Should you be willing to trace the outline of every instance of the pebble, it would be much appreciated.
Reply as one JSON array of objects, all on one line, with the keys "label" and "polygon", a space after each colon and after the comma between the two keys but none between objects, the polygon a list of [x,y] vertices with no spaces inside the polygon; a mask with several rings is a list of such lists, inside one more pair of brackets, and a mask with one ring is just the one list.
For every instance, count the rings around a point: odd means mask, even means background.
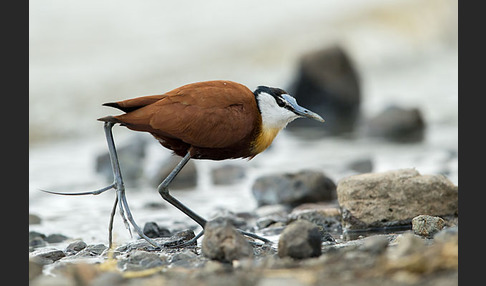
[{"label": "pebble", "polygon": [[146,222],[143,228],[143,233],[150,238],[163,237],[169,237],[171,234],[169,230],[165,228],[160,227],[154,222]]},{"label": "pebble", "polygon": [[120,269],[130,271],[138,271],[142,270],[156,267],[169,264],[166,260],[161,258],[159,254],[151,252],[139,250],[134,250],[127,254],[125,258],[118,258],[118,262],[117,264]]},{"label": "pebble", "polygon": [[62,250],[54,249],[45,249],[36,254],[37,257],[43,258],[49,260],[53,262],[58,260],[66,256],[66,255]]},{"label": "pebble", "polygon": [[412,218],[412,229],[416,235],[420,235],[427,238],[431,238],[437,233],[445,227],[445,222],[442,218],[434,216],[424,215],[420,215]]},{"label": "pebble", "polygon": [[52,234],[48,235],[45,239],[46,242],[51,243],[58,243],[66,240],[68,237],[64,235],[55,233],[57,234]]},{"label": "pebble", "polygon": [[29,214],[29,225],[33,225],[40,224],[41,222],[41,218],[37,215],[33,214]]},{"label": "pebble", "polygon": [[87,245],[84,241],[80,240],[76,240],[72,242],[66,247],[65,252],[68,254],[75,254],[84,249],[88,246]]},{"label": "pebble", "polygon": [[217,218],[208,222],[207,222],[201,248],[203,254],[210,259],[227,262],[253,256],[253,249],[249,242],[242,234],[238,232],[228,219],[222,218]]},{"label": "pebble", "polygon": [[278,244],[278,256],[282,258],[286,256],[297,259],[303,259],[313,257],[317,257],[321,255],[321,250],[322,236],[318,226],[306,220],[297,220],[287,226],[280,236]]}]

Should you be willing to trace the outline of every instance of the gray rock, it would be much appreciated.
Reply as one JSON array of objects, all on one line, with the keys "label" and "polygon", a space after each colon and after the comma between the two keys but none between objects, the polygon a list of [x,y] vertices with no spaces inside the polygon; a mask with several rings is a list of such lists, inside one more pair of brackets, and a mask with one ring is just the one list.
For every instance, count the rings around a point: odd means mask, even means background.
[{"label": "gray rock", "polygon": [[44,240],[46,237],[46,235],[42,233],[35,231],[29,231],[29,240],[33,239],[37,237],[38,237]]},{"label": "gray rock", "polygon": [[58,243],[63,241],[67,239],[68,239],[68,237],[64,235],[60,234],[49,234],[45,239],[46,242],[51,243]]},{"label": "gray rock", "polygon": [[328,201],[336,198],[336,185],[332,180],[320,171],[305,170],[297,173],[292,173],[272,175],[262,176],[255,181],[252,187],[252,192],[259,206],[274,204],[283,204],[291,206],[296,206],[303,203],[309,202]]},{"label": "gray rock", "polygon": [[159,227],[156,222],[146,222],[143,228],[143,233],[150,238],[163,237],[169,237],[171,234],[169,230],[168,229]]},{"label": "gray rock", "polygon": [[230,185],[238,182],[245,178],[246,173],[244,167],[235,165],[225,165],[220,167],[216,168],[211,171],[213,182],[216,185]]},{"label": "gray rock", "polygon": [[395,106],[386,108],[383,112],[368,120],[365,124],[365,131],[366,135],[374,137],[380,137],[395,142],[418,142],[423,140],[425,131],[425,122],[421,111],[417,108],[412,108],[408,109]]},{"label": "gray rock", "polygon": [[[195,237],[194,231],[188,229],[177,232],[169,237],[164,237],[152,238],[156,243],[163,247],[164,245],[170,247],[176,246],[189,240]],[[129,242],[116,248],[115,251],[122,252],[129,252],[135,250],[152,251],[156,248],[150,244],[144,239],[140,239],[135,241]]]},{"label": "gray rock", "polygon": [[80,251],[86,248],[87,246],[87,245],[84,241],[80,240],[77,240],[72,242],[66,247],[65,252],[68,254],[75,254]]},{"label": "gray rock", "polygon": [[41,218],[37,215],[33,214],[29,214],[29,225],[31,225],[40,224],[41,222]]},{"label": "gray rock", "polygon": [[307,106],[313,111],[323,116],[326,121],[324,125],[320,122],[312,120],[297,120],[292,123],[286,128],[291,131],[304,127],[312,128],[312,132],[319,131],[334,134],[340,134],[353,131],[356,122],[359,116],[359,112],[361,97],[360,85],[358,74],[353,64],[345,50],[338,46],[331,46],[304,55],[301,60],[296,77],[290,87],[286,88],[288,92],[293,95],[302,106]]},{"label": "gray rock", "polygon": [[433,216],[425,215],[420,215],[412,218],[412,229],[416,235],[420,235],[424,237],[431,238],[437,233],[445,227],[445,222],[442,218]]},{"label": "gray rock", "polygon": [[321,210],[303,210],[299,211],[293,211],[289,216],[289,223],[298,220],[305,220],[315,224],[319,227],[320,232],[324,235],[328,232],[341,232],[342,229],[341,224],[341,217],[340,212],[332,213],[336,215],[329,215],[330,212],[328,212]]},{"label": "gray rock", "polygon": [[[125,185],[130,186],[136,185],[136,181],[143,175],[143,160],[145,156],[147,141],[147,137],[138,134],[130,137],[124,142],[122,142],[116,146],[118,158]],[[108,150],[106,149],[105,151],[97,156],[95,160],[95,171],[100,174],[103,175],[108,183],[113,183],[113,175],[111,163]]]},{"label": "gray rock", "polygon": [[447,215],[457,215],[458,209],[458,187],[442,175],[420,175],[415,169],[402,169],[380,173],[372,173],[350,176],[342,179],[338,182],[337,191],[338,200],[342,211],[342,218],[343,228],[351,230],[355,229],[379,228],[395,226],[410,226],[412,218],[425,213],[438,216]]},{"label": "gray rock", "polygon": [[[194,160],[190,160],[179,173],[171,183],[169,187],[171,189],[179,189],[194,188],[197,184],[197,169]],[[181,160],[182,158],[178,156],[170,156],[169,158],[161,162],[160,163],[158,170],[155,171],[153,175],[148,175],[150,183],[156,188],[169,174]]]},{"label": "gray rock", "polygon": [[166,260],[161,258],[157,253],[144,251],[140,250],[134,250],[127,254],[124,259],[118,259],[118,267],[125,271],[138,271],[152,268],[169,264]]},{"label": "gray rock", "polygon": [[36,256],[42,258],[50,260],[53,262],[58,260],[66,256],[64,252],[62,250],[54,249],[45,249],[47,250],[42,250],[42,251],[36,254]]},{"label": "gray rock", "polygon": [[313,257],[317,257],[321,255],[321,249],[322,237],[318,226],[306,220],[297,220],[287,226],[282,233],[279,239],[278,246],[278,256],[282,258],[285,257],[291,257],[297,259],[303,259]]},{"label": "gray rock", "polygon": [[107,248],[108,247],[103,244],[98,244],[94,245],[89,245],[81,250],[76,254],[76,257],[91,257],[100,256]]},{"label": "gray rock", "polygon": [[247,257],[253,257],[253,248],[243,235],[236,230],[229,220],[222,218],[216,218],[216,219],[209,221],[206,225],[201,249],[203,254],[210,259],[229,262]]},{"label": "gray rock", "polygon": [[34,237],[31,239],[29,239],[29,246],[35,248],[43,247],[47,245],[46,241],[40,237],[36,236],[38,237]]}]

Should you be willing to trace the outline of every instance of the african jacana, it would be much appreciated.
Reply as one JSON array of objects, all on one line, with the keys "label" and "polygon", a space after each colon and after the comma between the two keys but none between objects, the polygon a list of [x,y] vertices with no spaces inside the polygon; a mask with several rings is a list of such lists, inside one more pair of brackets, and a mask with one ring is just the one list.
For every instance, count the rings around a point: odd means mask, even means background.
[{"label": "african jacana", "polygon": [[[238,158],[252,158],[266,149],[272,142],[279,131],[296,118],[303,117],[324,121],[319,115],[298,105],[295,99],[282,89],[260,86],[253,92],[245,86],[235,82],[219,80],[187,84],[161,95],[144,96],[117,102],[107,103],[102,105],[117,108],[126,113],[115,116],[108,116],[97,119],[103,122],[115,181],[110,185],[97,191],[78,193],[70,193],[70,195],[98,194],[114,188],[117,195],[111,214],[109,228],[109,242],[111,247],[113,219],[118,201],[120,201],[119,210],[126,227],[130,230],[128,220],[140,236],[156,247],[159,245],[147,237],[135,222],[129,209],[112,134],[112,128],[116,123],[136,131],[149,132],[164,146],[183,158],[158,187],[158,191],[164,199],[190,217],[204,229],[207,221],[170,195],[168,187],[179,172],[190,159],[203,159],[220,160]],[[268,241],[254,234],[241,231],[245,235]],[[195,239],[202,235],[202,231]]]}]

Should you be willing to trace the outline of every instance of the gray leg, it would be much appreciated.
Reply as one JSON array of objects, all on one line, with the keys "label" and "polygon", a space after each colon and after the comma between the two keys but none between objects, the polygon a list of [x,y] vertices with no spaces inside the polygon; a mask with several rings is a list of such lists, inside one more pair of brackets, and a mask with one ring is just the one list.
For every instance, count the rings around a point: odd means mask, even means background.
[{"label": "gray leg", "polygon": [[195,213],[171,195],[170,195],[168,187],[169,185],[181,170],[187,163],[191,157],[189,151],[178,164],[171,172],[163,181],[158,187],[158,191],[162,198],[180,210],[192,219],[202,227],[204,228],[205,225],[207,221]]},{"label": "gray leg", "polygon": [[155,247],[159,247],[155,241],[146,236],[134,220],[130,210],[126,199],[125,190],[120,168],[115,146],[112,133],[112,128],[115,124],[110,122],[105,122],[104,126],[105,134],[107,141],[114,179],[114,182],[108,186],[95,191],[72,193],[63,193],[41,190],[48,193],[62,195],[97,195],[111,189],[116,189],[116,197],[110,217],[109,228],[109,245],[111,248],[112,242],[112,234],[114,215],[115,215],[117,204],[119,207],[119,211],[125,225],[131,234],[130,223],[137,233],[149,243]]}]

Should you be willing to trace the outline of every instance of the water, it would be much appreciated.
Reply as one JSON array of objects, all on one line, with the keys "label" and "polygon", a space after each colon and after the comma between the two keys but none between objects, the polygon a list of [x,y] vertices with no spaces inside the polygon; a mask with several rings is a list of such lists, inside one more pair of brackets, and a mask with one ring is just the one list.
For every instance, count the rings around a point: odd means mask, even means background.
[{"label": "water", "polygon": [[[93,1],[53,3],[46,1],[31,3],[30,39],[29,178],[29,212],[41,216],[42,223],[29,228],[46,234],[59,233],[91,243],[107,243],[109,216],[114,199],[113,191],[96,196],[65,197],[45,194],[38,189],[66,192],[88,191],[103,187],[107,183],[94,170],[95,155],[107,149],[100,121],[94,119],[112,112],[100,106],[103,102],[162,92],[188,82],[218,78],[232,79],[246,84],[251,88],[264,84],[285,87],[292,78],[296,61],[302,52],[337,41],[346,47],[360,72],[363,95],[362,114],[364,118],[373,116],[390,104],[419,108],[423,112],[427,126],[424,142],[412,144],[397,144],[366,138],[327,137],[309,140],[284,131],[278,135],[271,148],[250,161],[236,160],[225,162],[245,166],[248,176],[240,183],[229,186],[214,186],[209,176],[210,170],[225,163],[204,160],[195,162],[200,175],[197,189],[171,192],[203,217],[209,218],[220,208],[238,212],[252,212],[257,206],[250,192],[253,181],[262,174],[298,171],[304,169],[321,169],[337,183],[341,178],[357,173],[348,168],[350,163],[364,159],[371,160],[374,172],[413,167],[423,174],[443,174],[458,185],[457,38],[457,3],[446,1],[395,1],[394,5],[379,1],[318,1],[304,1],[305,5],[259,0],[256,6],[245,6],[254,2],[234,7],[220,1],[207,2],[190,1],[185,4],[163,4],[157,1],[141,5],[136,9],[124,2],[117,4],[117,13],[112,12],[113,3],[96,3],[97,9],[90,8]],[[179,223],[182,228],[193,223],[174,208],[165,203],[153,187],[142,185],[127,189],[127,198],[135,219],[141,227],[147,221],[156,221],[159,225]],[[171,154],[151,140],[146,166]],[[114,226],[115,242],[122,243],[131,239],[117,213]],[[116,144],[122,144],[133,132],[116,126],[114,130]],[[152,202],[160,202],[167,206],[159,209],[146,206]],[[219,17],[209,17],[217,9]]]}]

